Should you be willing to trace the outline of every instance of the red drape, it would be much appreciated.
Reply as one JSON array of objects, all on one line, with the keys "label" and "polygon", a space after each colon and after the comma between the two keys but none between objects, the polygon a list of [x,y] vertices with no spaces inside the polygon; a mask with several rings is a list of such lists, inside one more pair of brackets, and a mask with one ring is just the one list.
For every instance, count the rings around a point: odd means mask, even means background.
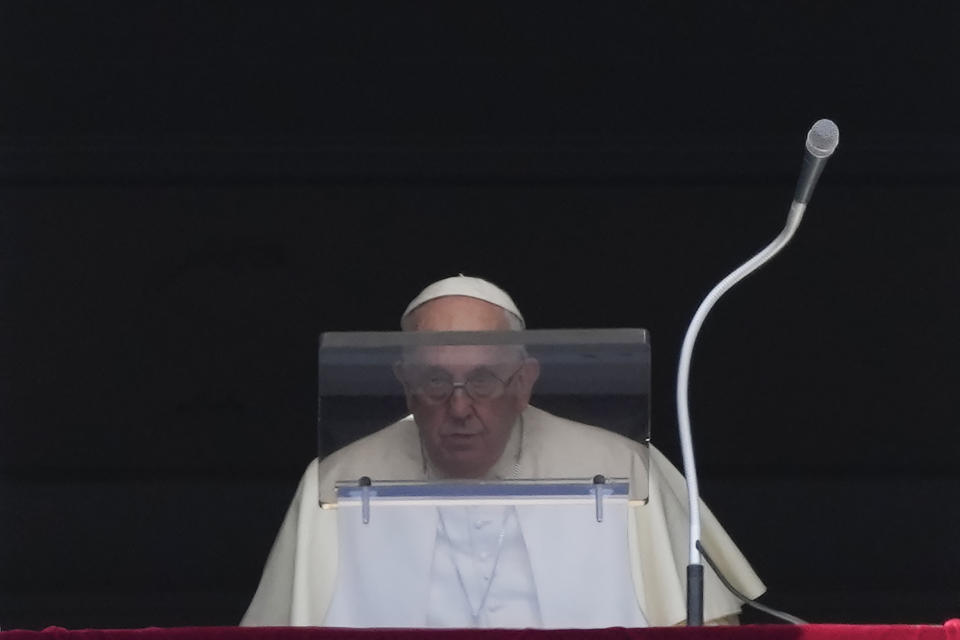
[{"label": "red drape", "polygon": [[580,639],[589,640],[960,640],[960,620],[952,620],[942,625],[751,625],[735,627],[723,627],[630,629],[616,628],[592,630],[495,630],[352,629],[310,628],[256,628],[210,627],[158,628],[110,630],[70,630],[54,627],[41,631],[0,631],[0,640],[411,640],[425,638],[429,640],[564,640]]}]

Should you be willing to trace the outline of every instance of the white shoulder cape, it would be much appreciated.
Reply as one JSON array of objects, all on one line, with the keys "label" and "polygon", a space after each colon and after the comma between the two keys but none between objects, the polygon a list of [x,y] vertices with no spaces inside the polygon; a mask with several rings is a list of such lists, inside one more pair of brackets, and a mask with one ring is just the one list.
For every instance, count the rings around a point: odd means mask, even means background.
[{"label": "white shoulder cape", "polygon": [[[337,509],[320,509],[321,487],[323,502],[333,502],[333,483],[369,475],[373,481],[422,478],[422,459],[416,425],[410,416],[307,467],[271,551],[258,588],[241,624],[251,626],[322,626],[335,589],[337,565]],[[628,521],[632,573],[637,601],[651,627],[675,625],[686,620],[685,582],[688,544],[687,490],[682,474],[654,447],[649,448],[649,499],[646,505],[631,506],[632,516]],[[641,478],[646,466],[642,453],[643,445],[608,431],[572,422],[531,407],[524,412],[524,430],[520,477],[592,477],[598,473],[611,477]],[[755,599],[766,588],[708,508],[701,504],[702,542],[725,576],[747,596]],[[741,603],[725,589],[711,569],[706,567],[704,617],[707,621],[739,613]],[[561,620],[550,623],[544,610],[546,627],[567,626]]]}]

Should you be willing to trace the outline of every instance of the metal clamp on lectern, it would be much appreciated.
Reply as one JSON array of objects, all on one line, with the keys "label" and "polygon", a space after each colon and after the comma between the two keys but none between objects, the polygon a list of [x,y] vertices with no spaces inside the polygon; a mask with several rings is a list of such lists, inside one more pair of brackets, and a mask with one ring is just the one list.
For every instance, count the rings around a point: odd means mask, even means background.
[{"label": "metal clamp on lectern", "polygon": [[603,497],[614,494],[614,489],[608,486],[606,478],[601,473],[593,477],[593,486],[591,489],[594,495],[595,501],[595,516],[598,523],[603,522]]},{"label": "metal clamp on lectern", "polygon": [[372,506],[385,507],[444,506],[508,506],[531,505],[592,505],[594,517],[598,523],[603,522],[604,500],[611,497],[629,500],[629,482],[628,478],[607,478],[600,474],[592,478],[526,479],[487,481],[446,481],[436,482],[414,481],[378,481],[375,485],[369,476],[363,476],[356,481],[342,481],[335,484],[337,503],[325,507],[359,506],[363,524],[369,524]]},{"label": "metal clamp on lectern", "polygon": [[376,492],[371,489],[372,481],[368,476],[364,476],[359,479],[358,484],[360,489],[361,505],[362,520],[364,524],[369,524],[370,516],[370,501],[371,493],[376,496]]}]

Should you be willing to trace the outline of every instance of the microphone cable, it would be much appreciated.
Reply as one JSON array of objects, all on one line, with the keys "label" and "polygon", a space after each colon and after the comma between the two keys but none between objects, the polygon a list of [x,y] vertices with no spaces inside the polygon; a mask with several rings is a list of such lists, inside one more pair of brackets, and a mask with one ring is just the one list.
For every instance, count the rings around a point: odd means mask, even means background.
[{"label": "microphone cable", "polygon": [[760,603],[746,596],[733,586],[726,578],[704,548],[700,541],[697,541],[696,545],[702,556],[714,571],[721,582],[727,589],[745,605],[792,624],[799,625],[810,624],[806,621],[793,615],[768,606]]}]

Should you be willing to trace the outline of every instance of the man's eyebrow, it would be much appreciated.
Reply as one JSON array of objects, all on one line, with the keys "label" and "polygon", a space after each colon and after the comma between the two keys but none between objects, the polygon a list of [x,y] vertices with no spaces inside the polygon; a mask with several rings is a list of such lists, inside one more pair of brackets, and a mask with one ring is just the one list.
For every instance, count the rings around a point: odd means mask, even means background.
[{"label": "man's eyebrow", "polygon": [[425,363],[409,362],[405,364],[405,366],[420,373],[439,372],[446,372],[446,370],[439,366]]}]

